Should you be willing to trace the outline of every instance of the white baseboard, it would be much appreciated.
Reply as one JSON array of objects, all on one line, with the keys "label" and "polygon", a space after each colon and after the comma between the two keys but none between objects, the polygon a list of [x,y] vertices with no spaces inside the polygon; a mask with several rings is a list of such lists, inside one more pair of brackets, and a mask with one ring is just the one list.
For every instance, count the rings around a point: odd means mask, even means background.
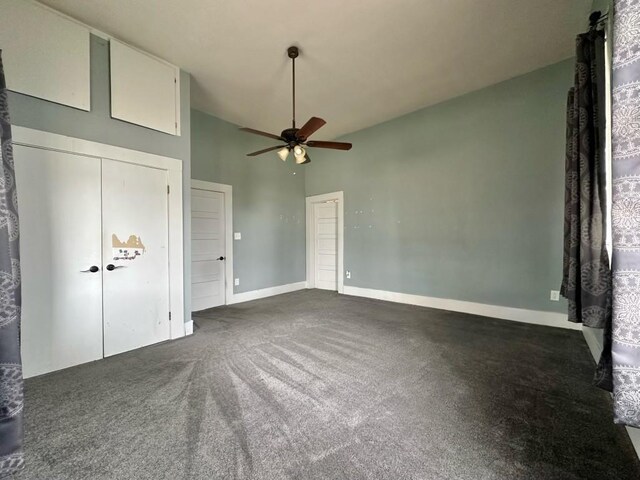
[{"label": "white baseboard", "polygon": [[259,299],[305,289],[307,285],[306,281],[299,282],[256,290],[235,294],[233,296],[226,304],[234,304]]},{"label": "white baseboard", "polygon": [[349,286],[344,286],[344,294],[426,307],[465,313],[540,325],[579,330],[581,325],[567,321],[567,315],[553,312],[539,311],[471,302],[386,291]]},{"label": "white baseboard", "polygon": [[583,326],[582,331],[586,342],[595,361],[598,362],[601,355],[603,349],[602,330]]},{"label": "white baseboard", "polygon": [[640,429],[631,427],[626,427],[627,432],[635,449],[636,453],[640,460]]},{"label": "white baseboard", "polygon": [[185,336],[187,336],[193,334],[193,327],[194,323],[193,320],[189,320],[191,321],[186,322],[184,328],[185,326]]}]

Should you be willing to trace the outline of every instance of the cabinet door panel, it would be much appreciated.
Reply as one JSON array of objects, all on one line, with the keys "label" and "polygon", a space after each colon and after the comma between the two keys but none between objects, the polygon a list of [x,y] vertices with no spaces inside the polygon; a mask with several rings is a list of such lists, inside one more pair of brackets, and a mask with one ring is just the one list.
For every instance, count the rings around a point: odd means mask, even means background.
[{"label": "cabinet door panel", "polygon": [[90,111],[90,33],[88,28],[53,12],[35,2],[20,0],[0,0],[0,41],[8,89],[28,95],[87,111]]},{"label": "cabinet door panel", "polygon": [[179,134],[178,127],[178,99],[177,80],[178,70],[174,67],[117,41],[113,39],[110,42],[111,105],[111,117],[174,135]]}]

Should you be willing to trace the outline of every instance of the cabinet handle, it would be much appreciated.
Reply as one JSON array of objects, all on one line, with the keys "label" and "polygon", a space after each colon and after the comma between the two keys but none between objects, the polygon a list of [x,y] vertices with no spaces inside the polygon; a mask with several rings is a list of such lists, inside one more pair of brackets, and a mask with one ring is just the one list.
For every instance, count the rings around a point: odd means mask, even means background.
[{"label": "cabinet handle", "polygon": [[106,268],[108,271],[112,271],[118,268],[124,268],[126,267],[121,265],[117,266],[116,266],[112,264],[108,264],[106,267]]},{"label": "cabinet handle", "polygon": [[83,273],[87,273],[87,272],[91,273],[95,273],[99,271],[99,267],[98,267],[94,265],[89,268],[89,269],[80,271]]}]

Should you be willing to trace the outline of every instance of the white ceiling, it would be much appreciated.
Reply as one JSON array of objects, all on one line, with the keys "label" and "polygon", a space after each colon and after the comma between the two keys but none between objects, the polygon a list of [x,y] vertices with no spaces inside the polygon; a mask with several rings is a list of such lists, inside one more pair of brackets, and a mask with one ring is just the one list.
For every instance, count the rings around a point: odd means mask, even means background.
[{"label": "white ceiling", "polygon": [[234,123],[276,133],[291,125],[290,61],[285,50],[291,43],[301,47],[301,56],[296,62],[298,127],[313,115],[323,117],[328,123],[314,138],[331,139],[573,56],[575,35],[585,29],[592,0],[182,0],[42,0],[46,4],[115,37],[167,60],[192,74],[192,106]]}]

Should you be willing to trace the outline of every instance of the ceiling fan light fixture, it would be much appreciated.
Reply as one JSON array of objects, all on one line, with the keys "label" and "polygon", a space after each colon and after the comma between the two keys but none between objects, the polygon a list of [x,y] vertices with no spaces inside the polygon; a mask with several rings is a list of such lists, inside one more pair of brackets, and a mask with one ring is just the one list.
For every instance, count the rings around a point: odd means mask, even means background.
[{"label": "ceiling fan light fixture", "polygon": [[278,156],[279,156],[282,161],[286,161],[287,158],[290,150],[289,147],[285,147],[277,151]]},{"label": "ceiling fan light fixture", "polygon": [[298,164],[302,164],[306,162],[306,153],[305,149],[298,145],[296,145],[293,150],[293,151],[295,158],[295,163]]}]

